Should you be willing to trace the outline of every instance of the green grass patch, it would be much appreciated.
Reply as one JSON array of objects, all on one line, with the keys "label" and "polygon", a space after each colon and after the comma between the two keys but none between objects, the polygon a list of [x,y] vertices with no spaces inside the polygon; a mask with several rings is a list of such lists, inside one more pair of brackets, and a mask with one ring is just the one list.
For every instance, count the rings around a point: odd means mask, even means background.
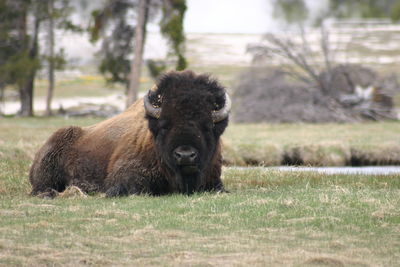
[{"label": "green grass patch", "polygon": [[[27,196],[23,188],[10,188],[11,192],[0,196],[0,245],[2,249],[0,264],[9,265],[136,265],[246,265],[250,264],[265,265],[302,265],[322,261],[336,262],[340,265],[394,265],[400,258],[400,209],[400,177],[390,176],[351,176],[335,175],[331,176],[311,173],[286,173],[259,169],[241,170],[226,168],[224,172],[224,182],[231,192],[226,194],[196,194],[192,196],[174,195],[160,197],[136,196],[113,199],[107,199],[100,195],[83,198],[58,198],[54,200],[45,200]],[[25,177],[20,175],[19,179],[26,189]]]},{"label": "green grass patch", "polygon": [[[65,98],[88,97],[100,97],[107,96],[113,94],[124,94],[125,88],[121,83],[113,84],[107,83],[103,76],[97,74],[95,75],[83,75],[75,78],[69,79],[62,79],[56,80],[54,92],[54,98]],[[44,98],[47,96],[48,86],[48,81],[43,79],[37,79],[35,82],[35,90],[34,97]],[[151,88],[154,83],[152,79],[145,73],[141,80],[139,91],[141,92],[145,92]],[[8,90],[12,90],[10,87]]]},{"label": "green grass patch", "polygon": [[[55,85],[54,98],[82,97],[93,97],[106,96],[114,93],[123,92],[122,86],[118,85],[110,86],[112,85],[107,85],[103,77],[98,75],[86,75],[71,79],[57,80]],[[45,80],[36,80],[35,85],[35,97],[45,97],[47,94],[48,86],[48,82]]]},{"label": "green grass patch", "polygon": [[[123,265],[156,266],[187,265],[201,266],[208,265],[227,265],[286,266],[323,265],[396,266],[400,260],[400,177],[395,175],[382,176],[364,175],[326,175],[309,172],[285,172],[268,170],[264,168],[243,169],[223,167],[223,180],[230,193],[217,194],[173,195],[159,197],[137,196],[109,199],[100,194],[90,196],[68,195],[51,200],[47,200],[29,196],[28,172],[34,152],[55,129],[65,125],[91,125],[99,119],[76,119],[8,118],[0,120],[0,265],[9,266],[73,265],[118,266]],[[249,151],[263,145],[271,151],[280,151],[276,147],[285,147],[327,143],[336,145],[337,140],[362,148],[370,149],[377,145],[395,140],[398,125],[394,123],[352,125],[232,125],[225,138],[236,154],[236,146]]]}]

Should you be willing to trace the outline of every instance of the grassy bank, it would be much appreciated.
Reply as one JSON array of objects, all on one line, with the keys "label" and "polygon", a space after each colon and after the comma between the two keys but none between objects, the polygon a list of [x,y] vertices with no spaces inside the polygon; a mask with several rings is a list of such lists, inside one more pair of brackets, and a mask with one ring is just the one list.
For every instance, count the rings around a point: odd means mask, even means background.
[{"label": "grassy bank", "polygon": [[[231,124],[224,135],[224,143],[225,147],[224,156],[227,165],[263,165],[267,166],[288,165],[336,166],[381,165],[400,165],[400,122],[380,122],[378,123],[335,124]],[[0,155],[9,155],[9,153],[23,153],[28,159],[32,159],[35,152],[56,128],[68,125],[90,125],[101,120],[92,118],[79,119],[47,118],[1,118],[0,123]]]},{"label": "grassy bank", "polygon": [[380,122],[378,123],[336,124],[251,124],[231,125],[224,136],[226,147],[225,159],[230,165],[264,165],[268,166],[285,165],[337,166],[384,165],[400,165],[400,122]]}]

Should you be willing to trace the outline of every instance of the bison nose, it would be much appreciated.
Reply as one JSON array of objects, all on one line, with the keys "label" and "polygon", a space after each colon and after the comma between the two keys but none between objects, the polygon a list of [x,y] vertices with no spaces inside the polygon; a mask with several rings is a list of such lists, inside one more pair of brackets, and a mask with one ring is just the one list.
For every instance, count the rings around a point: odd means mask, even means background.
[{"label": "bison nose", "polygon": [[190,165],[194,163],[195,163],[196,160],[198,155],[196,149],[192,147],[188,146],[179,146],[174,150],[173,154],[177,164],[182,165]]}]

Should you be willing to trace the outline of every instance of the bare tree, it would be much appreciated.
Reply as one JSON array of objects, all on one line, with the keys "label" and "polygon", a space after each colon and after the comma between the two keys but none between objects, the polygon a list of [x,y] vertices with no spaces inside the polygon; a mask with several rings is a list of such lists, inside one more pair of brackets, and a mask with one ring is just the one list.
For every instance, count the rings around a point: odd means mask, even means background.
[{"label": "bare tree", "polygon": [[308,42],[303,28],[301,28],[301,41],[296,41],[291,37],[280,36],[273,34],[268,34],[264,37],[268,44],[260,44],[249,46],[248,51],[254,54],[254,58],[262,61],[266,58],[277,59],[275,58],[283,59],[282,69],[285,73],[305,83],[315,83],[320,89],[324,90],[325,85],[321,81],[319,75],[318,64],[314,60],[315,56]]},{"label": "bare tree", "polygon": [[[379,75],[372,70],[358,65],[339,65],[334,61],[332,45],[329,38],[329,31],[322,25],[320,35],[319,50],[309,43],[309,37],[302,28],[299,36],[288,36],[272,34],[266,35],[265,40],[266,42],[248,47],[248,51],[252,53],[257,61],[276,63],[279,59],[279,69],[285,74],[295,78],[305,84],[307,89],[316,91],[314,95],[321,94],[330,100],[325,102],[334,110],[342,109],[346,109],[350,111],[349,116],[356,116],[360,115],[371,119],[378,120],[382,118],[394,118],[392,110],[392,100],[385,87],[378,80]],[[377,99],[384,99],[384,101],[377,101]]]}]

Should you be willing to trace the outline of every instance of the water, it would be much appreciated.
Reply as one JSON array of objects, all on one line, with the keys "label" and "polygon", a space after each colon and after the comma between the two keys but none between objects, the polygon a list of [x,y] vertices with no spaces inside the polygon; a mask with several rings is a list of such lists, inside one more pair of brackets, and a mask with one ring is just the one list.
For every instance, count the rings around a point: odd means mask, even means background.
[{"label": "water", "polygon": [[379,175],[388,175],[399,174],[400,178],[400,166],[374,166],[352,167],[305,167],[283,166],[277,167],[247,167],[250,168],[261,168],[273,170],[288,171],[300,171],[305,172],[303,171],[317,172],[327,174],[344,174]]}]

